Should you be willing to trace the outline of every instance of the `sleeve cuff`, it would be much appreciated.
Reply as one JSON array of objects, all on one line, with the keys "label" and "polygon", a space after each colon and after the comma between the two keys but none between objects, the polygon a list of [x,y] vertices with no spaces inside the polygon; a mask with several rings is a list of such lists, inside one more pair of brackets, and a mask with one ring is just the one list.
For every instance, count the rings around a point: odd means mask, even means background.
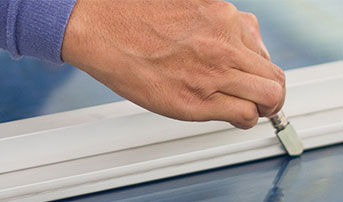
[{"label": "sleeve cuff", "polygon": [[7,49],[6,34],[7,27],[6,29],[7,22],[7,15],[9,0],[0,0],[0,48],[3,49]]},{"label": "sleeve cuff", "polygon": [[61,56],[61,49],[65,31],[70,15],[77,0],[10,0],[9,2],[7,21],[7,48],[15,58],[22,56],[31,56],[59,64],[63,63]]}]

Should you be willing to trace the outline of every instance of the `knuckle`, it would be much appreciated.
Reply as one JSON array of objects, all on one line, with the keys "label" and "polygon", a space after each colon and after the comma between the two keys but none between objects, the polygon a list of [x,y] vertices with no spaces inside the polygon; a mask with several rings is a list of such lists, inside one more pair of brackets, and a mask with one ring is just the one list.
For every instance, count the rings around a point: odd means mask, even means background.
[{"label": "knuckle", "polygon": [[238,11],[238,9],[231,3],[223,1],[218,1],[219,4],[223,6],[222,7],[231,11]]},{"label": "knuckle", "polygon": [[230,65],[228,64],[233,65],[236,60],[241,56],[241,53],[239,49],[232,46],[228,47],[224,46],[222,41],[226,41],[230,39],[223,39],[221,40],[216,38],[216,39],[207,40],[199,39],[195,41],[193,47],[196,54],[200,58],[201,58],[206,61],[207,62],[205,62],[208,68],[206,69],[215,70],[223,70],[222,66],[224,65],[222,64]]},{"label": "knuckle", "polygon": [[265,100],[266,98],[266,103],[267,107],[272,108],[270,109],[275,109],[280,103],[283,99],[284,95],[284,91],[282,87],[278,84],[275,81],[275,85],[274,85],[269,89],[266,90],[266,95]]},{"label": "knuckle", "polygon": [[229,64],[239,70],[243,70],[243,68],[241,66],[242,62],[242,58],[243,60],[245,56],[244,54],[240,48],[237,48],[232,46],[225,49],[225,56],[227,60],[225,61],[229,62]]},{"label": "knuckle", "polygon": [[211,82],[208,82],[202,81],[206,79],[194,79],[197,77],[204,77],[198,74],[199,75],[195,77],[193,76],[189,76],[189,79],[186,79],[185,83],[184,81],[185,90],[186,88],[189,93],[190,97],[192,97],[192,98],[201,102],[202,101],[206,101],[211,94],[215,91],[213,86]]},{"label": "knuckle", "polygon": [[254,104],[250,104],[252,105],[248,106],[242,110],[240,115],[241,117],[241,121],[239,122],[241,126],[241,128],[246,129],[253,128],[251,127],[255,126],[258,120],[259,115],[257,109],[256,105]]},{"label": "knuckle", "polygon": [[204,57],[207,59],[211,59],[215,58],[219,55],[222,55],[224,51],[222,49],[220,44],[216,41],[212,40],[213,41],[207,40],[203,40],[197,40],[196,45],[197,53],[198,53],[200,57]]},{"label": "knuckle", "polygon": [[238,127],[245,130],[253,128],[257,123],[258,119],[256,118],[255,120],[250,122],[246,122],[240,123]]},{"label": "knuckle", "polygon": [[[203,117],[199,117],[197,107],[201,106],[201,100],[198,99],[193,93],[186,89],[184,89],[179,91],[177,97],[173,102],[172,106],[176,108],[170,110],[172,114],[173,113],[175,113],[178,115],[174,116],[178,119],[186,121],[201,121],[202,119],[201,118]],[[162,108],[165,108],[169,105],[166,105]]]},{"label": "knuckle", "polygon": [[249,12],[246,14],[249,19],[253,22],[257,24],[258,24],[258,19],[255,14]]},{"label": "knuckle", "polygon": [[248,13],[244,13],[244,15],[248,21],[252,22],[252,24],[254,24],[257,28],[258,26],[258,19],[255,14],[247,12]]},{"label": "knuckle", "polygon": [[284,71],[280,68],[276,68],[278,69],[277,72],[278,70],[277,76],[278,80],[280,84],[280,85],[284,87],[285,86],[286,78]]},{"label": "knuckle", "polygon": [[213,0],[215,1],[211,1],[211,3],[212,5],[217,7],[219,8],[223,8],[233,10],[237,10],[237,8],[231,3],[221,0]]},{"label": "knuckle", "polygon": [[231,3],[221,0],[215,0],[211,1],[207,1],[210,2],[208,7],[211,12],[215,11],[215,13],[220,13],[233,14],[237,14],[239,13],[237,8]]},{"label": "knuckle", "polygon": [[239,55],[240,57],[241,52],[238,50],[239,49],[232,46],[231,47],[227,47],[223,48],[223,53],[222,51],[223,55],[224,55],[228,56],[232,58],[238,58]]}]

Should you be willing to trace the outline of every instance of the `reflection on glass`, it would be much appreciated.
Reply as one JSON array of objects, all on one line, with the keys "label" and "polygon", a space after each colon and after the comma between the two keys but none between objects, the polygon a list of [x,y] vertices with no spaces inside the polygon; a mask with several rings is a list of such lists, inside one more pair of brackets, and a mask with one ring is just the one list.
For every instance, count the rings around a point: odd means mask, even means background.
[{"label": "reflection on glass", "polygon": [[273,185],[273,186],[268,193],[264,201],[267,202],[279,202],[284,201],[284,196],[286,191],[290,188],[296,183],[298,174],[299,174],[301,168],[300,167],[301,160],[300,159],[301,157],[297,158],[285,157],[279,168],[279,170],[274,180]]}]

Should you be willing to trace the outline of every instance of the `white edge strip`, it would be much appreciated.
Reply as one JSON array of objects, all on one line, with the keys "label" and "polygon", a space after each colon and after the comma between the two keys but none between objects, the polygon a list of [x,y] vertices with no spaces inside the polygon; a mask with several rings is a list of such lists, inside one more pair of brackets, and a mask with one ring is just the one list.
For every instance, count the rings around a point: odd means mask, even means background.
[{"label": "white edge strip", "polygon": [[[272,136],[260,135],[258,133],[266,129],[270,129],[266,124],[262,124],[259,129],[255,129],[252,134],[260,137],[249,142],[246,137],[246,139],[234,145],[226,145],[204,149],[172,156],[168,156],[147,161],[138,162],[122,166],[99,170],[91,172],[80,173],[76,175],[66,177],[43,181],[36,183],[23,185],[0,190],[0,199],[12,201],[13,200],[25,201],[48,200],[56,199],[81,194],[134,184],[196,171],[245,162],[284,154],[284,151],[276,139]],[[298,130],[306,149],[310,149],[343,142],[343,121],[329,124],[327,122],[325,126],[312,127],[318,124],[322,119],[330,116],[336,117],[343,114],[343,108],[313,115],[310,120],[314,125],[306,129]],[[293,122],[308,122],[303,117],[293,118]],[[229,133],[220,135],[231,135],[235,133],[234,129]],[[182,140],[176,140],[175,145],[182,144]],[[36,173],[45,173],[38,169]],[[31,176],[32,172],[28,172],[27,177]],[[214,134],[207,134],[208,138]],[[150,155],[143,152],[142,155]],[[7,174],[9,178],[11,174]]]}]

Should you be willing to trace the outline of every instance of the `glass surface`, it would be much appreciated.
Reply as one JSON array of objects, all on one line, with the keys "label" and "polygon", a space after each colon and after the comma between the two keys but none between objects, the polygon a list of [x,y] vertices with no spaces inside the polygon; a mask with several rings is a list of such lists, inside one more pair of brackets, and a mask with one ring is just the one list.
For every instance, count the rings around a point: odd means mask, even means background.
[{"label": "glass surface", "polygon": [[[260,21],[260,26],[263,37],[272,57],[273,61],[284,69],[295,68],[343,59],[343,5],[342,0],[242,0],[232,1],[239,9],[255,13]],[[68,65],[62,66],[56,66],[33,59],[25,58],[19,61],[12,61],[6,52],[0,52],[0,123],[3,122],[70,110],[117,101],[122,99],[104,86],[76,68]]]},{"label": "glass surface", "polygon": [[343,195],[342,183],[343,181],[343,145],[342,145],[306,152],[300,158],[292,158],[285,156],[249,163],[221,168],[157,181],[128,187],[101,192],[63,200],[60,202],[108,202],[112,201],[139,202],[192,202],[198,201],[221,202],[233,201],[234,202],[299,202],[337,202],[342,201]]}]

